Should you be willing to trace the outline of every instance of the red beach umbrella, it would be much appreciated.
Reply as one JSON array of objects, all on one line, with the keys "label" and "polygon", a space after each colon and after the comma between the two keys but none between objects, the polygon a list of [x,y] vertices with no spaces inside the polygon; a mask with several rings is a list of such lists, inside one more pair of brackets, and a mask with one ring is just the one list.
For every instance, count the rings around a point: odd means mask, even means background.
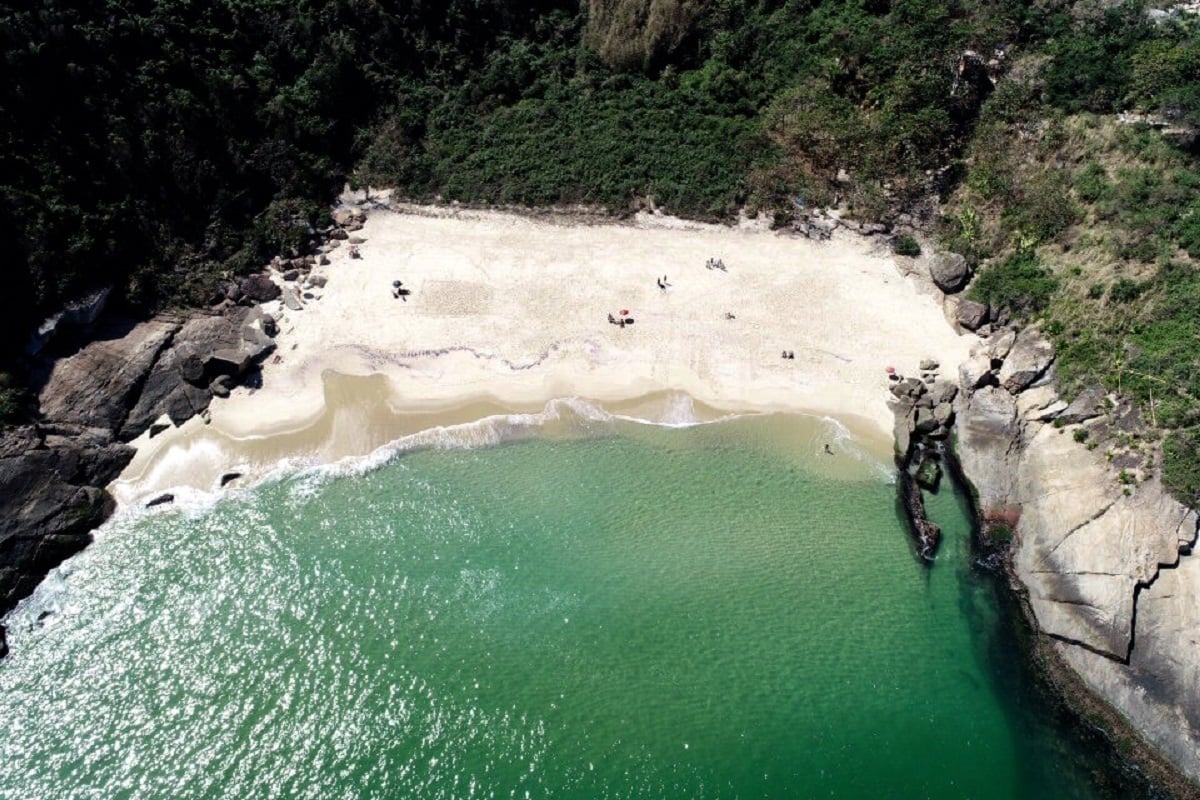
[{"label": "red beach umbrella", "polygon": [[894,375],[896,373],[896,369],[892,366],[889,366],[885,367],[885,372],[890,375]]}]

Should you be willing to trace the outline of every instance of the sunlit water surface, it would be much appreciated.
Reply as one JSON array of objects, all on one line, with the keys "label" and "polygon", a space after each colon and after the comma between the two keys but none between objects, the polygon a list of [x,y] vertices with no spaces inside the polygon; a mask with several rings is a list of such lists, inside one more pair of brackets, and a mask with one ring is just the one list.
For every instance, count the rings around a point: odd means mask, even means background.
[{"label": "sunlit water surface", "polygon": [[1088,754],[1037,712],[998,622],[992,585],[969,569],[967,517],[945,490],[930,503],[948,538],[933,570],[915,563],[899,517],[887,466],[860,452],[828,421],[775,417],[672,429],[609,422],[583,425],[572,434],[483,448],[413,451],[362,475],[323,470],[288,476],[205,507],[121,516],[8,620],[13,654],[0,667],[0,798],[42,798],[1038,798],[1096,797]]}]

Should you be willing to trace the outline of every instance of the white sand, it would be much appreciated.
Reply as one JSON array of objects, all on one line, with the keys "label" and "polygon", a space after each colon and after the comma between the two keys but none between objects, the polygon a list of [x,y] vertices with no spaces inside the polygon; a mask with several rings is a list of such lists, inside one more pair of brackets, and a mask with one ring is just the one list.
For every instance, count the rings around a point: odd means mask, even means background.
[{"label": "white sand", "polygon": [[[885,366],[915,374],[919,359],[933,356],[951,376],[975,338],[956,334],[941,312],[940,299],[901,275],[892,257],[858,236],[842,233],[824,244],[773,233],[754,223],[731,229],[645,216],[627,224],[540,220],[505,213],[406,207],[399,212],[376,211],[367,219],[360,259],[351,259],[345,245],[331,253],[327,287],[299,311],[282,310],[277,356],[264,365],[264,388],[213,402],[207,441],[268,440],[312,426],[326,404],[323,375],[330,370],[347,375],[384,374],[389,405],[396,413],[433,412],[474,404],[528,410],[557,397],[578,397],[609,404],[664,391],[681,391],[703,404],[727,411],[795,411],[863,419],[881,435],[891,431]],[[147,478],[154,464],[195,454],[198,420],[145,442],[126,479]],[[636,322],[622,329],[607,322],[606,315],[625,309]],[[406,302],[391,295],[396,278],[412,291]],[[174,469],[149,482],[159,487],[181,478]],[[705,269],[708,257],[722,257],[729,271]],[[657,289],[656,278],[666,275],[671,288]],[[795,351],[795,360],[781,359],[782,350]]]}]

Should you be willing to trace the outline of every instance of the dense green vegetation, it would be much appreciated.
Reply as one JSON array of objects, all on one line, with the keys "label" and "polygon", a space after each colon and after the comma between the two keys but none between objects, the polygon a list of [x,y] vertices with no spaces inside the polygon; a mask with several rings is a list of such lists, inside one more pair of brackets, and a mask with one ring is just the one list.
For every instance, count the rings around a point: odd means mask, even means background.
[{"label": "dense green vegetation", "polygon": [[[1060,379],[1069,396],[1093,385],[1135,400],[1153,427],[1164,432],[1162,478],[1186,502],[1200,501],[1200,434],[1200,272],[1200,175],[1194,126],[1200,122],[1200,31],[1193,17],[1152,18],[1141,3],[1128,3],[1075,15],[1047,28],[1055,36],[1019,65],[983,108],[975,137],[966,154],[963,182],[950,199],[942,230],[944,241],[983,267],[970,292],[1021,319],[1037,320],[1056,341]],[[1136,450],[1154,442],[1122,441]],[[1119,122],[1122,110],[1143,114]]]},{"label": "dense green vegetation", "polygon": [[10,4],[0,14],[6,80],[0,86],[0,225],[14,262],[0,318],[10,351],[38,318],[89,287],[114,283],[122,300],[143,307],[199,300],[217,272],[248,270],[277,250],[303,245],[308,225],[323,224],[321,209],[344,179],[395,184],[406,196],[486,203],[584,203],[618,210],[649,200],[682,214],[720,219],[745,206],[789,213],[795,201],[822,205],[838,194],[865,215],[878,215],[926,192],[931,171],[959,147],[970,129],[984,87],[955,73],[959,55],[966,47],[985,51],[1016,34],[1028,4],[1001,0],[821,2],[730,0],[716,4],[677,3],[631,38],[618,24],[640,24],[631,0],[544,0],[519,6],[500,0],[428,4],[413,0],[387,7],[364,0],[224,0],[199,5],[166,0],[78,4],[52,1]]},{"label": "dense green vegetation", "polygon": [[[658,0],[651,15],[646,0],[451,0],[438,4],[407,0],[386,6],[367,0],[219,0],[201,5],[168,0],[76,4],[47,0],[9,4],[0,14],[6,80],[0,83],[0,233],[9,247],[8,286],[0,296],[1,364],[11,368],[29,330],[41,317],[92,286],[114,285],[118,302],[143,309],[201,301],[217,275],[252,270],[275,252],[303,248],[341,183],[388,184],[413,199],[532,205],[579,203],[619,212],[650,202],[694,218],[725,219],[742,209],[768,213],[781,225],[803,208],[839,202],[858,217],[887,220],[937,194],[945,203],[939,237],[980,269],[971,293],[1016,318],[1037,319],[1055,337],[1067,390],[1098,384],[1136,399],[1157,426],[1177,432],[1166,440],[1164,475],[1183,495],[1190,491],[1180,464],[1200,415],[1200,368],[1194,355],[1200,298],[1200,174],[1192,125],[1200,124],[1200,37],[1192,17],[1148,12],[1146,2],[995,0]],[[0,415],[23,409],[19,383],[5,378]],[[1127,110],[1153,115],[1156,124],[1117,124],[1116,113]],[[897,253],[918,254],[916,239],[897,238]]]}]

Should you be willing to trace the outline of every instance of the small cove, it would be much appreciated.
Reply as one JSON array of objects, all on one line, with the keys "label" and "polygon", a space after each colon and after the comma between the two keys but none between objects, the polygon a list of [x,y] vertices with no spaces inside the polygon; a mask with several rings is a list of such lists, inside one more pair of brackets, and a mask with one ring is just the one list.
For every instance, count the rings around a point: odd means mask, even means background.
[{"label": "small cove", "polygon": [[969,515],[948,487],[927,502],[946,539],[932,571],[912,558],[886,465],[861,450],[831,420],[766,415],[678,429],[582,419],[544,436],[487,447],[412,451],[368,472],[313,470],[284,477],[202,508],[122,515],[9,619],[14,654],[0,666],[0,797],[856,797],[1097,798],[1114,785],[1101,756],[1046,710],[1026,673],[991,578],[971,568]]}]

